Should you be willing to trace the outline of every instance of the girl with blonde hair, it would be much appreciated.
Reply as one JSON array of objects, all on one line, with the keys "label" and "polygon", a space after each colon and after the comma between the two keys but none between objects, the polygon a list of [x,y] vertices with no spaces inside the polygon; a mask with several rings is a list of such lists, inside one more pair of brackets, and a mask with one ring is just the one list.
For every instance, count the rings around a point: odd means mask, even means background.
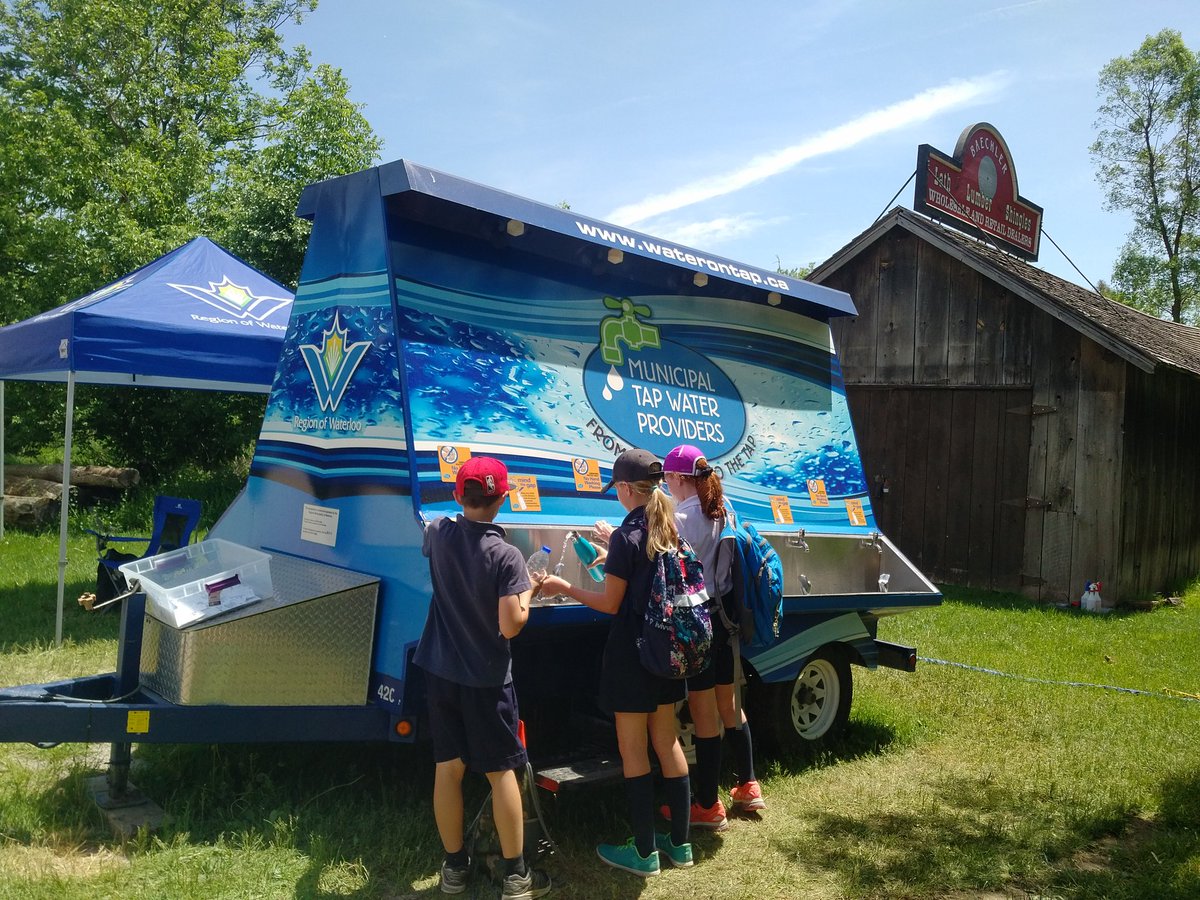
[{"label": "girl with blonde hair", "polygon": [[[691,866],[693,862],[689,833],[690,784],[686,759],[678,740],[674,706],[685,697],[685,682],[653,675],[640,663],[637,646],[659,554],[679,548],[679,538],[673,501],[660,489],[664,466],[649,450],[628,450],[615,459],[607,490],[613,486],[628,515],[611,534],[606,560],[603,592],[585,591],[552,574],[540,579],[540,590],[548,594],[564,594],[593,609],[614,616],[603,654],[599,698],[602,708],[613,714],[621,757],[633,835],[624,845],[600,844],[596,852],[607,864],[643,877],[660,874],[659,853],[674,866]],[[647,747],[652,745],[659,761],[672,822],[670,834],[656,834],[654,827],[654,787]]]}]

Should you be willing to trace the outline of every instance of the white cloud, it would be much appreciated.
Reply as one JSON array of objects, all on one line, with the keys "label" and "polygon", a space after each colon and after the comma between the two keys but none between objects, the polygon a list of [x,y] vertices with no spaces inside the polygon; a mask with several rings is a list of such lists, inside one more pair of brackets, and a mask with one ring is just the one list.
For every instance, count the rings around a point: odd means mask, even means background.
[{"label": "white cloud", "polygon": [[686,246],[716,246],[726,241],[748,235],[764,227],[779,224],[784,220],[780,217],[768,219],[760,218],[747,214],[725,216],[705,221],[676,224],[660,223],[654,229],[656,234],[664,238]]},{"label": "white cloud", "polygon": [[733,171],[705,178],[615,209],[603,218],[616,224],[632,226],[651,218],[706,200],[729,194],[787,171],[810,159],[848,149],[871,138],[930,119],[949,110],[964,106],[1001,91],[1010,81],[1006,72],[997,72],[988,75],[935,87],[908,99],[868,113],[786,148],[756,157]]}]

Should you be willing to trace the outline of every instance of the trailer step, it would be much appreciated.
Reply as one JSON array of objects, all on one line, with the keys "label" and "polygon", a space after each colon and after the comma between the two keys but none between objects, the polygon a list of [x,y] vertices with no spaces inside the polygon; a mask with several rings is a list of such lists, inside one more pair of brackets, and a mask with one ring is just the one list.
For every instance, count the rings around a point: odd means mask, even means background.
[{"label": "trailer step", "polygon": [[576,759],[557,765],[549,765],[535,769],[535,783],[540,787],[556,795],[562,787],[601,783],[619,780],[622,775],[622,764],[619,755],[607,755],[583,759]]}]

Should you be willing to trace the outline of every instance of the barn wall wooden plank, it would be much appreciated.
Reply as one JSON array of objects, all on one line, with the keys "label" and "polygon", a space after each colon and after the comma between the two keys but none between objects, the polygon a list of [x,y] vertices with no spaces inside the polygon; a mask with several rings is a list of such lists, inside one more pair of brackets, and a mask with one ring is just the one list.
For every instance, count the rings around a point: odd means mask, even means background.
[{"label": "barn wall wooden plank", "polygon": [[850,293],[858,312],[856,316],[834,318],[830,324],[846,385],[876,381],[875,373],[877,302],[878,291],[877,266],[878,249],[874,246],[852,263],[838,270],[827,284]]},{"label": "barn wall wooden plank", "polygon": [[1146,543],[1158,538],[1149,532],[1150,512],[1155,502],[1151,496],[1152,472],[1152,442],[1148,439],[1152,431],[1154,415],[1150,399],[1154,376],[1135,369],[1127,371],[1126,395],[1123,403],[1124,443],[1120,479],[1123,495],[1121,524],[1119,577],[1123,592],[1132,600],[1147,597],[1153,592],[1150,566],[1143,550]]},{"label": "barn wall wooden plank", "polygon": [[926,555],[925,508],[928,472],[927,468],[931,402],[929,390],[910,389],[905,392],[908,396],[908,418],[905,433],[897,436],[906,443],[905,469],[902,479],[905,488],[901,526],[898,533],[899,545],[905,554],[921,569],[925,567]]},{"label": "barn wall wooden plank", "polygon": [[1120,602],[1120,593],[1116,576],[1119,569],[1119,544],[1121,509],[1121,484],[1113,474],[1120,471],[1122,448],[1122,421],[1126,363],[1088,338],[1081,338],[1080,379],[1075,500],[1076,515],[1071,580],[1082,589],[1084,582],[1098,580],[1112,584],[1106,600],[1111,603]]},{"label": "barn wall wooden plank", "polygon": [[919,242],[917,257],[916,322],[914,362],[914,384],[939,385],[949,383],[949,346],[948,341],[950,306],[951,264],[958,264],[950,257],[925,242]]},{"label": "barn wall wooden plank", "polygon": [[954,390],[929,390],[930,402],[925,488],[924,567],[925,574],[938,573],[937,578],[945,578],[948,507],[950,495],[951,437],[954,428],[953,413]]},{"label": "barn wall wooden plank", "polygon": [[970,510],[970,541],[968,550],[970,585],[993,589],[993,561],[996,549],[995,508],[1000,498],[997,493],[996,473],[999,462],[999,455],[1002,406],[997,391],[977,391],[973,393],[976,404]]},{"label": "barn wall wooden plank", "polygon": [[1050,357],[1049,386],[1057,413],[1048,419],[1045,497],[1050,504],[1043,518],[1041,574],[1043,581],[1043,600],[1066,601],[1074,590],[1075,597],[1080,593],[1072,579],[1072,563],[1075,505],[1077,437],[1077,422],[1079,402],[1079,348],[1082,338],[1079,333],[1055,320],[1052,324],[1051,340],[1055,351]]},{"label": "barn wall wooden plank", "polygon": [[896,228],[880,244],[881,251],[878,274],[877,317],[878,340],[876,351],[876,378],[880,381],[895,384],[912,384],[915,347],[916,285],[917,256],[915,236]]},{"label": "barn wall wooden plank", "polygon": [[1176,532],[1187,537],[1181,543],[1185,549],[1180,562],[1181,569],[1173,575],[1171,588],[1179,589],[1200,576],[1200,441],[1196,437],[1197,425],[1200,421],[1200,382],[1185,375],[1173,373],[1181,397],[1176,425],[1177,441],[1181,451],[1178,466],[1180,481],[1175,494],[1178,499],[1180,521]]},{"label": "barn wall wooden plank", "polygon": [[1047,317],[1044,313],[1015,295],[1010,295],[1006,316],[1003,349],[1002,380],[1003,384],[1024,386],[1033,384],[1033,363],[1036,334],[1039,330],[1035,320],[1039,317]]},{"label": "barn wall wooden plank", "polygon": [[1023,593],[1032,599],[1043,600],[1043,579],[1042,562],[1044,523],[1046,511],[1042,504],[1047,498],[1047,480],[1048,448],[1053,419],[1061,414],[1056,405],[1056,398],[1050,383],[1051,361],[1056,351],[1053,342],[1053,320],[1043,314],[1035,319],[1030,335],[1032,400],[1030,411],[1030,425],[1026,496],[1029,502],[1025,514],[1023,559],[1021,568]]},{"label": "barn wall wooden plank", "polygon": [[947,351],[948,383],[963,385],[975,384],[975,341],[977,326],[977,309],[982,280],[977,272],[960,263],[952,270],[949,297],[950,306],[948,320]]},{"label": "barn wall wooden plank", "polygon": [[960,584],[969,584],[972,471],[974,466],[975,418],[976,407],[973,392],[957,390],[951,394],[953,428],[950,437],[948,472],[947,532],[945,546],[945,566],[948,581]]},{"label": "barn wall wooden plank", "polygon": [[879,489],[884,479],[889,478],[889,484],[896,481],[895,474],[903,463],[903,450],[891,436],[891,423],[900,417],[893,396],[894,389],[863,386],[848,387],[847,393],[855,423],[855,431],[868,488],[872,496],[872,505],[877,523],[884,532],[894,539],[900,526],[900,507],[891,501],[891,494],[881,497]]},{"label": "barn wall wooden plank", "polygon": [[1011,296],[1006,289],[992,281],[985,279],[981,285],[977,307],[974,384],[992,386],[1004,384],[1005,333]]},{"label": "barn wall wooden plank", "polygon": [[993,557],[992,583],[999,590],[1020,591],[1024,549],[1025,507],[1019,500],[1027,495],[1027,486],[1031,417],[1027,411],[1032,403],[1032,391],[1028,388],[1000,392],[999,400],[1000,451],[996,473],[997,485],[997,499],[994,524],[995,546]]}]

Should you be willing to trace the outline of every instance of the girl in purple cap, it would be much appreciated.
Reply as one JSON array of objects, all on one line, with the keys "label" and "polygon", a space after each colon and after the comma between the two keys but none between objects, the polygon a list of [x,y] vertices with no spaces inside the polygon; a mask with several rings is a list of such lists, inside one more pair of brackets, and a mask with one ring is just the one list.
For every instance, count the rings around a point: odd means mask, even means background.
[{"label": "girl in purple cap", "polygon": [[[720,726],[722,722],[732,745],[738,782],[731,792],[732,804],[735,810],[760,811],[766,808],[755,774],[750,729],[740,703],[736,702],[734,646],[720,615],[713,614],[713,663],[697,676],[687,679],[688,703],[695,730],[694,744],[696,761],[690,817],[692,826],[720,830],[727,825],[726,810],[718,795],[721,748]],[[682,536],[690,543],[703,565],[706,583],[713,597],[730,598],[733,590],[733,553],[717,553],[726,519],[734,514],[725,497],[720,477],[708,463],[701,450],[693,445],[680,445],[669,451],[664,462],[664,477],[676,504],[676,521]],[[664,807],[661,813],[669,819],[671,811]]]},{"label": "girl in purple cap", "polygon": [[[617,498],[628,513],[620,526],[611,533],[605,564],[604,592],[584,591],[551,574],[541,579],[539,589],[550,595],[564,594],[613,618],[603,654],[599,699],[602,707],[613,714],[625,780],[633,837],[624,845],[600,844],[596,852],[607,864],[643,877],[660,874],[659,852],[674,866],[693,865],[688,816],[690,789],[687,763],[678,739],[674,707],[685,695],[685,682],[653,675],[641,664],[636,644],[650,594],[658,555],[680,546],[672,499],[661,490],[663,464],[648,450],[631,450],[621,454],[613,463],[612,477],[605,490],[615,485]],[[654,790],[648,752],[648,736],[660,763],[668,802],[667,806],[674,814],[670,834],[654,833]]]}]

